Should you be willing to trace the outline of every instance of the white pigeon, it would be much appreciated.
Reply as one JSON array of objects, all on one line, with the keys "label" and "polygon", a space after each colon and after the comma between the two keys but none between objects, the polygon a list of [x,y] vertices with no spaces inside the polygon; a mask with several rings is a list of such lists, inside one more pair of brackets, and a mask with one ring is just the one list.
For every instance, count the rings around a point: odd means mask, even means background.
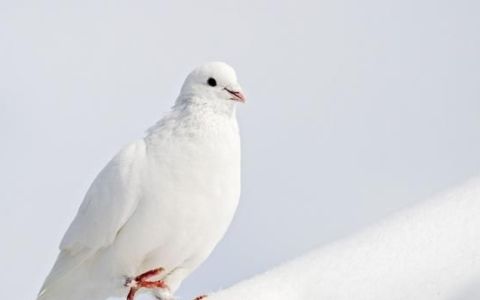
[{"label": "white pigeon", "polygon": [[145,137],[126,146],[108,163],[91,185],[77,214],[62,240],[59,255],[38,296],[37,300],[103,300],[111,296],[133,299],[136,292],[150,292],[160,300],[173,299],[173,294],[183,280],[207,258],[226,231],[233,217],[240,195],[240,141],[235,109],[236,103],[246,101],[233,69],[223,62],[212,62],[200,66],[189,74],[171,111],[147,132]]}]

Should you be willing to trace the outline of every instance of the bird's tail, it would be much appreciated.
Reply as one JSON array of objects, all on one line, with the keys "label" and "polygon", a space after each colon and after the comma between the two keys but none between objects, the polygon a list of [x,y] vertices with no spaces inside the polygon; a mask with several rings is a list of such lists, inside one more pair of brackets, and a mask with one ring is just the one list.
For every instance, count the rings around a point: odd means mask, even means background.
[{"label": "bird's tail", "polygon": [[37,300],[92,300],[104,300],[108,298],[108,295],[103,294],[105,293],[97,292],[91,288],[82,288],[81,283],[77,285],[60,285],[50,286],[42,290],[38,295]]},{"label": "bird's tail", "polygon": [[59,256],[49,275],[47,277],[37,297],[37,300],[103,300],[107,298],[96,290],[97,286],[92,280],[85,262],[85,259],[78,255],[71,256],[67,253],[62,251]]}]

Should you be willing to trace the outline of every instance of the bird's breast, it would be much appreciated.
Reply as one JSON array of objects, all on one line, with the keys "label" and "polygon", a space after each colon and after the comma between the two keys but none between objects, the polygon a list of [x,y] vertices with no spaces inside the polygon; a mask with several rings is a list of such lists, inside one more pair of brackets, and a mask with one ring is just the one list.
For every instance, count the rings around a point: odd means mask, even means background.
[{"label": "bird's breast", "polygon": [[145,227],[149,228],[148,232],[150,245],[145,248],[160,249],[156,255],[170,261],[186,259],[195,248],[204,247],[213,247],[223,235],[231,221],[238,202],[240,191],[240,147],[238,134],[226,134],[220,138],[190,135],[173,136],[155,145],[155,149],[150,149],[147,158],[147,171],[144,175],[142,199],[136,213]]}]

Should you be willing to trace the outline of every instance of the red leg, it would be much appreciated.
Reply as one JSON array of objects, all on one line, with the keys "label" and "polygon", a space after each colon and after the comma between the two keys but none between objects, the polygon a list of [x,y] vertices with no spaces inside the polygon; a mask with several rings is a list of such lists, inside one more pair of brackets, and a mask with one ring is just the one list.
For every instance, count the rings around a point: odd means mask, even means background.
[{"label": "red leg", "polygon": [[193,300],[200,300],[208,298],[207,297],[207,295],[202,295],[197,297]]},{"label": "red leg", "polygon": [[137,289],[139,288],[134,287],[130,288],[130,290],[127,296],[127,300],[134,300],[135,293],[139,290]]},{"label": "red leg", "polygon": [[148,278],[152,277],[160,273],[165,270],[162,268],[157,268],[146,272],[139,275],[134,278],[127,278],[124,285],[131,288],[127,296],[127,300],[134,300],[135,295],[137,291],[141,288],[167,288],[168,290],[168,286],[163,280],[153,281],[147,281]]},{"label": "red leg", "polygon": [[149,278],[159,274],[160,273],[164,271],[164,269],[160,267],[160,268],[153,269],[141,274],[136,277],[135,278],[136,281],[142,281]]},{"label": "red leg", "polygon": [[168,288],[168,286],[163,280],[160,280],[156,281],[140,281],[138,282],[138,286],[145,288]]}]

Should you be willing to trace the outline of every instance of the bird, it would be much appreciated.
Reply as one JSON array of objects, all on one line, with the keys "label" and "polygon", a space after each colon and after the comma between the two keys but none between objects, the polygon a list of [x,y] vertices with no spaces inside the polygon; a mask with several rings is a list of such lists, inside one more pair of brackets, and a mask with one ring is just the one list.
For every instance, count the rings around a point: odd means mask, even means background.
[{"label": "bird", "polygon": [[[241,184],[241,153],[239,129],[236,113],[236,104],[245,102],[245,96],[233,68],[224,62],[208,62],[196,68],[187,76],[171,109],[157,123],[147,130],[145,136],[125,146],[117,153],[97,176],[89,188],[77,213],[62,239],[58,256],[38,295],[37,300],[103,300],[109,297],[118,297],[131,300],[139,293],[148,293],[161,300],[171,300],[182,281],[206,259],[227,231],[239,203]],[[205,299],[204,294],[195,299]]]}]

